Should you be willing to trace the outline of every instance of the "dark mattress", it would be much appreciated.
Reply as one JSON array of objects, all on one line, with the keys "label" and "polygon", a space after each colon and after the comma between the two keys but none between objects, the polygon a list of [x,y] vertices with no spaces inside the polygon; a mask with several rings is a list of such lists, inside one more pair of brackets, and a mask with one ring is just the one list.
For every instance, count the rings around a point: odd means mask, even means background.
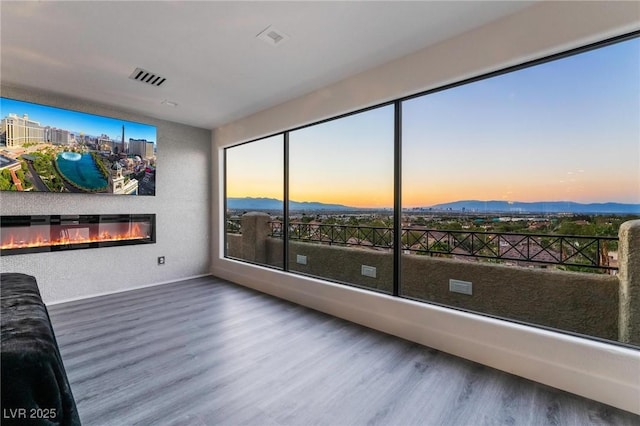
[{"label": "dark mattress", "polygon": [[0,423],[4,425],[12,424],[29,425],[81,425],[73,396],[70,388],[46,307],[42,301],[35,278],[29,275],[10,273],[2,273],[0,277],[1,365],[1,397],[2,407]]}]

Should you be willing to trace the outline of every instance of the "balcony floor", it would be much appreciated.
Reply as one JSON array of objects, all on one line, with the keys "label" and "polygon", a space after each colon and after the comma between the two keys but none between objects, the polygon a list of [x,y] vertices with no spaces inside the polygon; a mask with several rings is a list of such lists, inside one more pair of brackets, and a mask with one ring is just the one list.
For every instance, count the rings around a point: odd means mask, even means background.
[{"label": "balcony floor", "polygon": [[601,424],[624,425],[640,424],[638,416],[388,335],[212,277],[205,277],[48,307],[83,425],[169,424],[210,425],[365,425],[470,425],[490,424],[529,425],[557,424],[578,425]]}]

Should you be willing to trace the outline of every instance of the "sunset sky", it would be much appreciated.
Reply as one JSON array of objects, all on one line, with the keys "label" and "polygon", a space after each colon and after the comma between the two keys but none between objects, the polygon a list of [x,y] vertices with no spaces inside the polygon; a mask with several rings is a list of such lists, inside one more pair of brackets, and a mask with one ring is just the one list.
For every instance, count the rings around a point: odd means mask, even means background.
[{"label": "sunset sky", "polygon": [[226,167],[227,197],[262,197],[273,198],[283,200],[283,136],[279,135],[254,143],[250,143],[234,147],[226,151]]},{"label": "sunset sky", "polygon": [[[465,199],[519,201],[555,201],[640,203],[640,41],[636,39],[407,101],[403,105],[403,207],[425,206]],[[391,207],[393,203],[393,108],[388,106],[290,133],[290,200],[315,201],[361,207]],[[228,150],[228,197],[254,196],[282,199],[282,135]]]}]

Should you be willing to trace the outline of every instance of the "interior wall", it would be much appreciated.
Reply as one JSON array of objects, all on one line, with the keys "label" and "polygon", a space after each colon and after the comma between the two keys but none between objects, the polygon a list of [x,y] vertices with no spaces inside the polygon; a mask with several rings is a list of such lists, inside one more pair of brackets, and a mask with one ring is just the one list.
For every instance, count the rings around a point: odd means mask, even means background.
[{"label": "interior wall", "polygon": [[640,414],[640,383],[629,371],[634,370],[640,361],[637,351],[425,304],[395,298],[237,262],[223,257],[223,147],[251,140],[348,112],[550,55],[640,29],[640,8],[636,2],[543,2],[486,26],[342,81],[309,94],[214,130],[213,164],[216,169],[216,184],[213,188],[212,273],[243,285],[361,324],[552,386]]},{"label": "interior wall", "polygon": [[[208,274],[210,261],[211,151],[211,131],[129,113],[92,102],[24,88],[3,85],[1,89],[1,96],[47,105],[153,125],[157,127],[157,170],[155,196],[118,196],[89,194],[16,193],[0,191],[0,215],[115,214],[156,213],[156,243],[152,244],[6,256],[0,257],[0,272],[24,272],[36,277],[43,299],[47,303],[56,302],[118,291],[196,276]],[[166,256],[166,265],[157,265],[157,256]]]}]

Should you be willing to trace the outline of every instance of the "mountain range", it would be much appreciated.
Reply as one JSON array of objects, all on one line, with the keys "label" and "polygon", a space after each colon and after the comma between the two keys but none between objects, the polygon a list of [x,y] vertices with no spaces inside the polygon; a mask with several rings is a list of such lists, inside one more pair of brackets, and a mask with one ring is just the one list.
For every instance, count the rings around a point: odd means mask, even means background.
[{"label": "mountain range", "polygon": [[[560,212],[590,214],[600,213],[615,214],[640,214],[640,204],[610,203],[593,203],[585,204],[568,201],[515,202],[493,200],[489,201],[471,200],[463,200],[453,202],[439,204],[428,207],[423,207],[419,210],[483,212],[552,213]],[[283,201],[272,198],[261,198],[245,197],[237,198],[229,197],[227,201],[227,208],[237,210],[283,210]],[[318,202],[304,202],[290,201],[289,210],[316,210],[345,211],[368,210],[372,209],[352,207],[339,204],[329,204]]]},{"label": "mountain range", "polygon": [[[227,199],[227,208],[238,210],[248,210],[252,209],[261,210],[283,210],[283,201],[271,198],[257,198],[249,197],[235,198],[231,197]],[[359,208],[336,204],[329,204],[317,202],[299,202],[291,200],[289,204],[289,210],[359,210]]]},{"label": "mountain range", "polygon": [[622,214],[640,214],[640,204],[630,204],[609,202],[607,203],[591,203],[585,204],[568,201],[515,202],[501,201],[494,200],[490,201],[470,200],[463,200],[448,203],[438,204],[430,207],[430,209],[437,210],[467,211],[476,212],[510,212],[533,213],[557,213],[559,212],[592,214],[597,213]]}]

